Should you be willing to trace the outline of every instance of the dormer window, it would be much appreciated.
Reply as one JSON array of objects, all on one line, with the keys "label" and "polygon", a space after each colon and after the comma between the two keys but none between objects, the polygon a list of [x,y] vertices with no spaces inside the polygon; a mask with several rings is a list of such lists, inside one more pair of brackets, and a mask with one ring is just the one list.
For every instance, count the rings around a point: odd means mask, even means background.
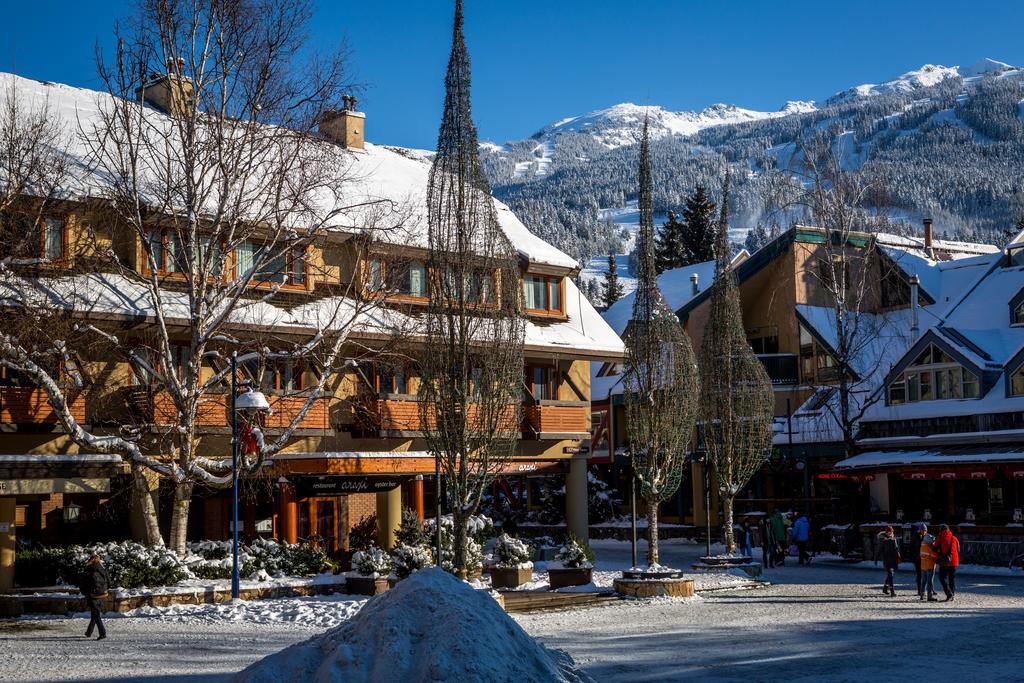
[{"label": "dormer window", "polygon": [[964,368],[951,357],[935,345],[930,344],[903,373],[901,377],[890,384],[888,388],[889,404],[919,401],[978,398],[980,394],[980,380],[975,374]]},{"label": "dormer window", "polygon": [[304,286],[306,282],[305,255],[302,248],[288,249],[278,246],[262,245],[246,239],[239,244],[235,251],[236,275],[240,277],[256,268],[251,281],[259,283],[272,283],[297,286]]},{"label": "dormer window", "polygon": [[526,275],[523,279],[524,300],[528,312],[542,314],[559,314],[563,313],[562,302],[562,278],[534,275]]},{"label": "dormer window", "polygon": [[1011,325],[1024,325],[1024,301],[1022,301],[1012,310]]},{"label": "dormer window", "polygon": [[1020,396],[1024,397],[1024,363],[1011,375],[1010,388],[1011,396]]}]

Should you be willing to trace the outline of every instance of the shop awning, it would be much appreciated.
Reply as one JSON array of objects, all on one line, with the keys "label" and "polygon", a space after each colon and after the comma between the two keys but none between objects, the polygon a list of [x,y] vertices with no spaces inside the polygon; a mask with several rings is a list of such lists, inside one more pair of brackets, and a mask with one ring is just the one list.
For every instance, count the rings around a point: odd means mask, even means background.
[{"label": "shop awning", "polygon": [[870,472],[886,471],[898,473],[902,478],[910,480],[929,480],[986,479],[995,477],[999,470],[1008,478],[1024,478],[1024,447],[991,447],[970,449],[942,448],[909,450],[875,451],[866,452],[838,462],[835,466],[836,472],[845,472],[863,477]]}]

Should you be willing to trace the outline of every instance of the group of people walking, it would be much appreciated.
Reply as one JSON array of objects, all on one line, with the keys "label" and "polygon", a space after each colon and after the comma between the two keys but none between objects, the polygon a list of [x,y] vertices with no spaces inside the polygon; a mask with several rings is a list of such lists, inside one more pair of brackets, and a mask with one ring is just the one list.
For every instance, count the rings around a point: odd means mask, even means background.
[{"label": "group of people walking", "polygon": [[[954,600],[956,589],[956,570],[959,565],[959,541],[952,533],[948,525],[942,524],[937,538],[931,535],[926,525],[922,523],[916,529],[917,535],[909,544],[909,555],[906,559],[915,566],[917,591],[920,600],[938,601],[934,584],[936,572],[946,597],[946,602]],[[886,573],[882,593],[895,598],[895,573],[902,559],[899,545],[892,526],[888,526],[879,536],[879,555]]]},{"label": "group of people walking", "polygon": [[[809,517],[802,513],[791,526],[779,510],[775,510],[771,516],[761,518],[757,523],[757,530],[760,540],[763,567],[773,568],[777,565],[784,566],[786,556],[795,548],[799,566],[809,564],[811,559],[808,550],[811,534],[811,525]],[[744,554],[753,556],[753,528],[746,518],[741,525],[739,535],[739,545]]]}]

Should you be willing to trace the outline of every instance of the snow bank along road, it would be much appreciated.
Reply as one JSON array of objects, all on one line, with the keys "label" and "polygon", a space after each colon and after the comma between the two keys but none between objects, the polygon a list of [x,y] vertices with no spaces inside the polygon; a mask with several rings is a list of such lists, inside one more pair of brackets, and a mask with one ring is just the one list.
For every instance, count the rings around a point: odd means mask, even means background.
[{"label": "snow bank along road", "polygon": [[[913,573],[899,572],[897,598],[890,599],[881,594],[882,572],[820,564],[806,568],[789,565],[766,573],[774,585],[768,589],[718,592],[683,601],[657,601],[651,604],[625,603],[577,611],[516,615],[517,622],[548,645],[566,650],[598,681],[663,681],[712,679],[716,681],[886,681],[925,674],[934,680],[1021,681],[1024,675],[1018,653],[1024,650],[1024,580],[1020,577],[958,576],[959,594],[953,603],[920,603],[912,592]],[[206,608],[109,620],[109,639],[98,643],[84,639],[85,618],[0,621],[0,681],[129,681],[205,683],[221,680],[259,658],[322,631],[327,624],[349,615],[357,605],[339,597],[256,602],[229,609]],[[696,556],[697,547],[668,544],[662,557],[679,567]],[[600,544],[610,559],[628,555],[628,543],[616,549]]]}]

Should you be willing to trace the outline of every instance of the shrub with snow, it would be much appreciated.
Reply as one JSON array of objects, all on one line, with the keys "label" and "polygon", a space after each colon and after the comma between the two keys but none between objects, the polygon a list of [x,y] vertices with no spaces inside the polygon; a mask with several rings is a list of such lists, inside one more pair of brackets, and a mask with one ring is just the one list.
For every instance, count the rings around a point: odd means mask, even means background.
[{"label": "shrub with snow", "polygon": [[529,544],[522,540],[502,533],[497,539],[493,551],[493,565],[497,567],[527,569],[533,567],[532,559],[533,550]]},{"label": "shrub with snow", "polygon": [[120,588],[136,588],[146,586],[160,586],[171,585],[190,577],[190,572],[182,561],[171,551],[165,548],[149,548],[133,541],[124,541],[81,546],[69,546],[61,556],[58,573],[64,584],[77,585],[89,559],[94,554],[99,555],[106,567],[111,585]]},{"label": "shrub with snow", "polygon": [[361,576],[377,578],[385,577],[390,574],[392,566],[391,558],[386,552],[379,548],[375,547],[371,547],[367,550],[356,552],[352,558],[352,565],[356,572]]},{"label": "shrub with snow", "polygon": [[[492,537],[494,529],[492,520],[486,516],[474,515],[469,518],[467,526],[468,533],[465,550],[467,572],[474,573],[482,569],[483,563],[483,544]],[[454,572],[454,543],[453,523],[451,515],[441,516],[441,565],[446,571]],[[424,526],[432,538],[434,531],[434,519],[428,519]]]},{"label": "shrub with snow", "polygon": [[569,534],[565,542],[560,548],[554,559],[565,568],[592,568],[595,556],[589,546],[581,541],[573,535]]},{"label": "shrub with snow", "polygon": [[434,554],[430,547],[423,545],[397,545],[392,552],[392,564],[395,575],[399,578],[405,579],[414,572],[434,564]]}]

